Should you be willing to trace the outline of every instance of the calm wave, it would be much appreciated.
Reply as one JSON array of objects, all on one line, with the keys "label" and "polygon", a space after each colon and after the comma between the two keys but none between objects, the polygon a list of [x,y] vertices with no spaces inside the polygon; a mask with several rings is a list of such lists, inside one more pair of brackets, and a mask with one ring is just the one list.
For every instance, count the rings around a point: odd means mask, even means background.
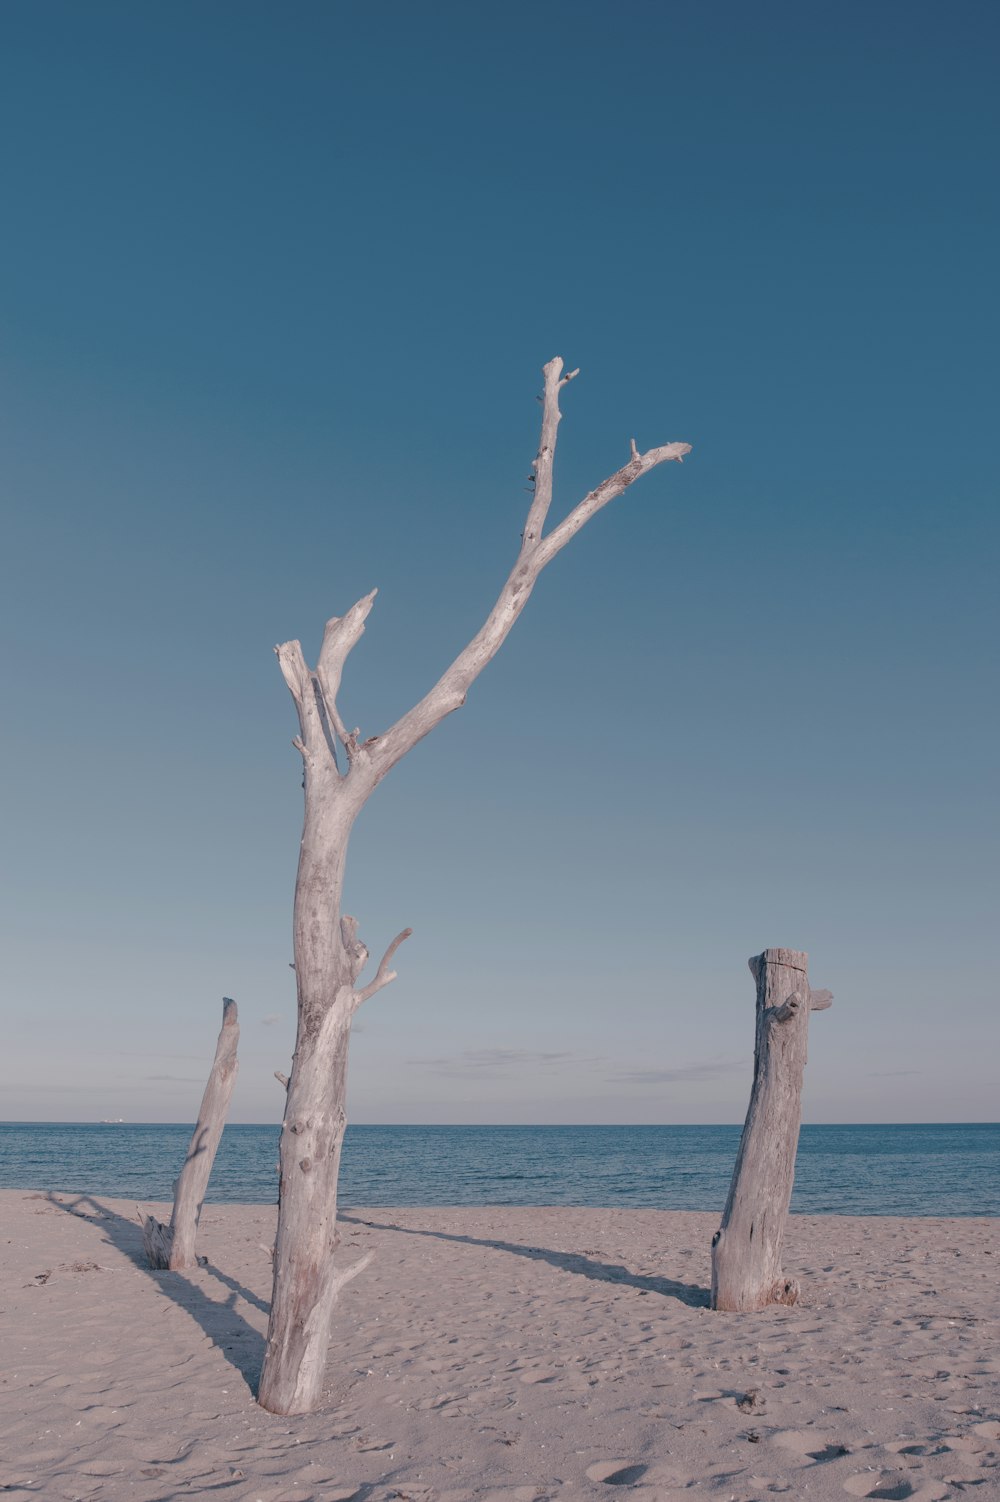
[{"label": "calm wave", "polygon": [[[340,1197],[342,1205],[567,1205],[722,1210],[741,1132],[738,1126],[592,1126],[586,1127],[350,1126],[344,1147]],[[804,1126],[801,1133],[792,1210],[804,1213],[976,1216],[1000,1214],[1000,1124]],[[168,1200],[192,1130],[181,1125],[0,1123],[0,1186],[97,1194],[140,1200]],[[277,1127],[233,1124],[225,1132],[209,1187],[209,1200],[268,1203],[276,1200]]]}]

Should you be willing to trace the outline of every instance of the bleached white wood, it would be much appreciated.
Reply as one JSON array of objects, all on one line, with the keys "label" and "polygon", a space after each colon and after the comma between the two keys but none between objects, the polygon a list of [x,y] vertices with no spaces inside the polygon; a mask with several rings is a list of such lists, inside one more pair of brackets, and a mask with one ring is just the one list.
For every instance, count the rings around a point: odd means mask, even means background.
[{"label": "bleached white wood", "polygon": [[321,1398],[332,1308],[344,1275],[335,1269],[337,1183],[344,1132],[347,1065],[351,1021],[357,1008],[396,977],[389,963],[411,930],[405,929],[392,941],[368,986],[356,984],[368,958],[356,920],[340,912],[347,847],[355,818],[379,782],[420,739],[463,703],[469,687],[500,648],[528,600],[541,571],[595,513],[660,463],[683,460],[691,445],[675,442],[640,454],[633,441],[628,462],[587,495],[548,535],[543,532],[551,502],[560,392],[577,373],[564,374],[561,358],[544,366],[541,439],[533,467],[534,492],[515,563],[485,623],[425,696],[384,733],[362,740],[359,729],[348,729],[337,702],[346,659],[363,634],[376,591],[363,596],[344,616],[329,620],[315,671],[308,667],[298,640],[276,647],[280,668],[296,704],[300,731],[294,742],[304,761],[305,812],[293,918],[298,1027],[281,1137],[278,1229],[274,1255],[274,1286],[258,1401],[273,1413],[290,1414],[313,1410]]},{"label": "bleached white wood", "polygon": [[781,1272],[781,1249],[792,1189],[801,1114],[801,1094],[807,1050],[809,1012],[829,1008],[832,998],[830,991],[811,992],[807,972],[808,956],[803,952],[773,947],[748,961],[757,987],[754,1074],[751,1096],[721,1227],[712,1240],[712,1307],[716,1310],[750,1312],[774,1303],[794,1304],[799,1296],[798,1284]]},{"label": "bleached white wood", "polygon": [[174,1201],[169,1225],[165,1226],[150,1215],[143,1222],[143,1241],[151,1267],[177,1271],[197,1264],[196,1243],[197,1230],[214,1160],[224,1127],[238,1070],[237,1052],[239,1038],[238,1007],[233,999],[224,997],[222,1023],[212,1066],[185,1161],[174,1187]]}]

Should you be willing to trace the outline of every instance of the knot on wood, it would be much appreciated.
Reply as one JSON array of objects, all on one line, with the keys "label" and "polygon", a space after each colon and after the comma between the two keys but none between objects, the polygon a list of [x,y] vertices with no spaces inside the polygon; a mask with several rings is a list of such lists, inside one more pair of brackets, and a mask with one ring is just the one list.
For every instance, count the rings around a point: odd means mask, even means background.
[{"label": "knot on wood", "polygon": [[309,1172],[312,1165],[311,1158],[306,1157],[299,1161],[299,1167],[304,1172]]},{"label": "knot on wood", "polygon": [[775,1008],[773,1012],[773,1021],[777,1023],[783,1023],[794,1017],[799,1011],[801,1004],[801,998],[798,992],[793,992],[791,996],[781,1005]]}]

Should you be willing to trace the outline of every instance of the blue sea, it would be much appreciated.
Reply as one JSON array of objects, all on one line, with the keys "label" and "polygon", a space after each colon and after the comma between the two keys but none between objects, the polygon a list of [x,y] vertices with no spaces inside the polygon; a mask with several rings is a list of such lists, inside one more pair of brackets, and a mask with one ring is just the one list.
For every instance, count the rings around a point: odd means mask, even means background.
[{"label": "blue sea", "polygon": [[[464,1205],[564,1205],[722,1211],[741,1133],[739,1126],[353,1126],[348,1127],[342,1162],[340,1202],[343,1206]],[[800,1136],[792,1210],[803,1213],[923,1216],[1000,1216],[1000,1124],[929,1125],[805,1125]],[[189,1125],[0,1123],[0,1187],[87,1193],[146,1201],[169,1199],[193,1128]],[[232,1124],[225,1129],[207,1197],[213,1202],[274,1203],[277,1195],[277,1126]]]}]

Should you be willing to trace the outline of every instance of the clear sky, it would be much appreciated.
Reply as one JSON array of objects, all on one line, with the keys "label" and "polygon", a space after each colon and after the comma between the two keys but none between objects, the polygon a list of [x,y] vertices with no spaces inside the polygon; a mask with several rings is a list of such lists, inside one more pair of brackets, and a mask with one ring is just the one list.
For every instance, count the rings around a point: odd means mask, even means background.
[{"label": "clear sky", "polygon": [[0,88],[4,705],[1,1118],[193,1120],[227,994],[239,999],[244,1034],[234,1120],[278,1120],[295,1024],[289,924],[302,805],[293,707],[270,649],[297,635],[313,660],[325,620],[377,585],[380,594],[343,685],[347,721],[375,734],[421,695],[480,624],[509,568],[527,507],[541,364],[556,353],[583,372],[564,397],[554,516],[641,447],[687,439],[691,460],[659,469],[602,513],[547,570],[507,645],[454,715],[380,787],[354,832],[347,899],[373,952],[410,924],[397,981],[362,1012],[352,1054],[350,1113],[355,1122],[739,1122],[748,1102],[754,995],[746,957],[770,944],[804,948],[835,1006],[813,1019],[805,1120],[995,1120],[997,1113],[996,800],[997,350],[1000,10],[985,4],[509,0],[500,4],[13,1],[4,6]]}]

